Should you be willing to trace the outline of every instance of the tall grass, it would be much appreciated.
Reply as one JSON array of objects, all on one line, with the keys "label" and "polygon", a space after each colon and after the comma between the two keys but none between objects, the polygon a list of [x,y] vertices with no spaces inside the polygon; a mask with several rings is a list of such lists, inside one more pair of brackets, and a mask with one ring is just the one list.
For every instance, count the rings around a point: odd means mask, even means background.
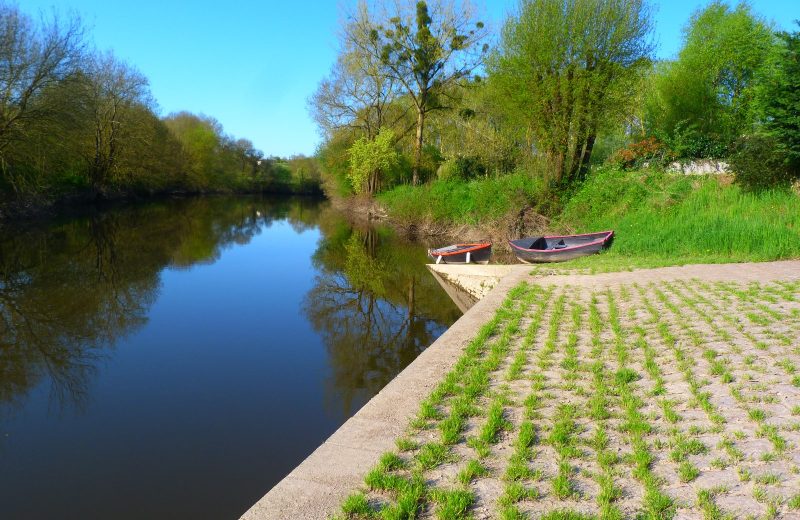
[{"label": "tall grass", "polygon": [[559,219],[562,226],[568,226],[578,231],[614,229],[617,234],[609,256],[668,258],[681,261],[758,261],[800,257],[800,197],[788,191],[744,192],[736,185],[727,185],[716,178],[680,176],[651,171],[623,172],[612,170],[602,170],[594,174],[569,201]]},{"label": "tall grass", "polygon": [[509,223],[524,209],[530,207],[550,213],[553,232],[585,232],[612,229],[616,232],[613,247],[599,257],[593,256],[566,263],[563,267],[588,267],[599,270],[695,263],[713,263],[743,261],[765,261],[800,257],[800,196],[789,191],[746,192],[736,185],[714,176],[686,176],[651,170],[622,171],[609,168],[602,168],[593,172],[584,184],[570,195],[562,194],[565,199],[563,206],[557,204],[558,197],[549,193],[543,184],[522,170],[508,175],[465,181],[436,181],[420,187],[400,186],[378,196],[393,218],[406,223],[433,222],[443,224],[465,224],[492,228],[504,222]]},{"label": "tall grass", "polygon": [[477,179],[469,181],[451,180],[445,181],[437,180],[425,185],[417,187],[406,185],[399,186],[379,195],[378,199],[389,211],[393,218],[403,221],[415,222],[426,219],[447,224],[487,225],[530,205],[538,199],[543,191],[539,182],[524,171],[518,171],[507,175]]}]

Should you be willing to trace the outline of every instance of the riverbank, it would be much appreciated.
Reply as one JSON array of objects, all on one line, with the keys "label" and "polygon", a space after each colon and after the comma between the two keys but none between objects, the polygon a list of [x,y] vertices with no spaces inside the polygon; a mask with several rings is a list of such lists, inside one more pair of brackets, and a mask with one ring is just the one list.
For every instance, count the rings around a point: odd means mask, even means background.
[{"label": "riverbank", "polygon": [[546,234],[578,233],[609,229],[616,230],[615,242],[602,262],[648,267],[692,263],[715,263],[781,260],[800,257],[800,195],[788,189],[756,192],[744,191],[726,175],[686,175],[651,169],[629,170],[604,168],[593,172],[581,187],[557,197],[519,173],[498,178],[467,181],[438,181],[419,187],[402,186],[381,194],[377,199],[380,210],[374,211],[403,232],[473,240],[489,238],[502,250],[507,239]]},{"label": "riverbank", "polygon": [[[378,508],[415,507],[424,519],[460,497],[460,510],[482,517],[570,510],[581,519],[611,507],[630,515],[662,505],[661,516],[707,508],[744,514],[789,510],[798,499],[785,494],[800,482],[792,467],[800,469],[794,402],[800,401],[800,382],[791,368],[800,364],[800,354],[783,341],[800,333],[800,261],[755,264],[699,265],[597,275],[533,276],[529,266],[513,266],[511,273],[314,453],[242,517],[249,520],[268,518],[327,518],[345,505],[352,518],[366,517]],[[482,370],[481,383],[470,392],[473,370]],[[610,474],[616,475],[610,496],[603,486]],[[652,462],[637,470],[639,454]],[[564,427],[566,436],[556,442],[555,430]],[[604,444],[592,443],[591,435],[604,435]],[[633,430],[625,426],[635,420],[643,425]],[[698,448],[671,453],[684,444]],[[455,405],[465,398],[472,403],[465,408]],[[592,415],[595,404],[604,414]]]}]

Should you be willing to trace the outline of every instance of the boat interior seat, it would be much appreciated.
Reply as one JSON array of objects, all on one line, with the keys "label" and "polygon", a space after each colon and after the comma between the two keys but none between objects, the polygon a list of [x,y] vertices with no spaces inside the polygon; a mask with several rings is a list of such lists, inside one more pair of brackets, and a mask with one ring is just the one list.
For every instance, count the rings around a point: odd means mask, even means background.
[{"label": "boat interior seat", "polygon": [[562,249],[567,247],[567,245],[563,239],[560,239],[555,245],[554,243],[553,249]]},{"label": "boat interior seat", "polygon": [[546,239],[543,237],[535,238],[527,248],[528,249],[547,250],[548,246]]}]

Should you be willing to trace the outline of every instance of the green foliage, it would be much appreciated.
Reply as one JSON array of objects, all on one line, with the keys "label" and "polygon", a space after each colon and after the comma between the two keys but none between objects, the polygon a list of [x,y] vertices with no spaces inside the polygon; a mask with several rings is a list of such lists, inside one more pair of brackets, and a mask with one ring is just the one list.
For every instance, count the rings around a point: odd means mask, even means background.
[{"label": "green foliage", "polygon": [[447,160],[440,165],[437,171],[437,178],[442,181],[467,180],[481,176],[486,173],[485,168],[481,163],[477,157],[466,157],[458,156]]},{"label": "green foliage", "polygon": [[348,178],[354,191],[358,193],[365,193],[371,195],[377,192],[381,180],[381,176],[386,174],[398,165],[399,159],[398,153],[394,148],[394,131],[384,128],[379,133],[373,141],[363,136],[356,140],[349,149],[350,169],[348,173]]},{"label": "green foliage", "polygon": [[565,3],[561,0],[528,0],[520,3],[519,16],[510,18],[502,30],[500,46],[489,62],[489,80],[502,100],[502,107],[526,132],[533,139],[536,148],[549,162],[551,179],[557,183],[569,183],[584,176],[590,164],[593,146],[599,131],[604,127],[620,124],[619,113],[624,113],[633,99],[641,75],[648,64],[652,46],[649,40],[651,25],[649,9],[641,0],[626,0],[618,2],[602,2],[595,0],[578,0]]},{"label": "green foliage", "polygon": [[525,155],[520,143],[525,141],[524,128],[500,109],[503,99],[502,94],[494,91],[493,84],[477,79],[449,91],[448,95],[454,98],[456,108],[452,110],[434,112],[428,122],[429,134],[434,136],[443,156],[453,158],[463,158],[462,162],[469,162],[461,167],[468,173],[460,178],[469,178],[479,175],[511,172],[521,161]]},{"label": "green foliage", "polygon": [[349,150],[353,142],[351,136],[341,132],[336,132],[320,146],[316,154],[321,166],[322,186],[327,196],[331,198],[345,198],[355,193],[348,178],[349,168]]},{"label": "green foliage", "polygon": [[[102,197],[179,191],[188,192],[269,191],[318,193],[320,176],[316,159],[299,157],[284,161],[262,160],[264,155],[245,139],[235,139],[225,134],[220,124],[213,118],[182,112],[160,118],[146,77],[134,67],[109,52],[88,51],[84,39],[85,29],[77,18],[59,20],[57,16],[34,19],[12,4],[0,6],[0,80],[6,93],[0,101],[0,202],[51,199],[78,194]],[[276,182],[278,174],[284,176],[287,182]]]},{"label": "green foliage", "polygon": [[736,142],[729,160],[736,177],[736,181],[748,190],[762,190],[776,188],[786,188],[797,177],[797,173],[788,163],[786,155],[777,139],[773,137],[760,135],[742,137]]},{"label": "green foliage", "polygon": [[658,134],[663,140],[669,153],[669,158],[716,158],[728,155],[729,137],[722,137],[714,131],[702,131],[696,122],[691,123],[686,119],[675,124],[671,132],[653,128],[654,133]]},{"label": "green foliage", "polygon": [[729,144],[749,128],[755,119],[754,105],[755,87],[764,67],[768,64],[770,55],[775,52],[775,38],[768,24],[752,12],[748,4],[742,2],[733,10],[723,1],[715,1],[693,15],[685,30],[685,42],[676,61],[664,63],[656,70],[646,107],[646,120],[649,131],[667,143],[678,157],[705,157],[722,155]]},{"label": "green foliage", "polygon": [[598,257],[563,265],[589,265],[604,261],[625,262],[649,259],[656,265],[696,262],[762,261],[797,257],[800,253],[800,198],[788,191],[743,192],[737,185],[727,186],[716,178],[673,175],[654,170],[624,172],[614,169],[607,168],[596,171],[568,202],[559,220],[561,225],[579,231],[613,229],[616,233],[611,250]]},{"label": "green foliage", "polygon": [[384,66],[387,77],[402,85],[414,106],[417,117],[412,184],[418,183],[425,140],[425,121],[429,113],[447,108],[441,99],[450,88],[469,75],[482,62],[482,56],[488,49],[488,45],[480,45],[486,36],[486,31],[483,23],[472,19],[472,11],[464,6],[455,6],[439,3],[430,9],[425,1],[418,1],[412,11],[398,2],[389,8],[393,10],[388,20],[377,25],[369,24],[369,43],[362,46],[373,49]]},{"label": "green foliage", "polygon": [[759,93],[759,100],[763,108],[765,124],[765,129],[778,143],[779,155],[784,157],[787,163],[787,167],[795,176],[800,174],[800,106],[800,50],[800,32],[789,33],[783,32],[778,34],[782,44],[776,61],[774,73],[765,81]]}]

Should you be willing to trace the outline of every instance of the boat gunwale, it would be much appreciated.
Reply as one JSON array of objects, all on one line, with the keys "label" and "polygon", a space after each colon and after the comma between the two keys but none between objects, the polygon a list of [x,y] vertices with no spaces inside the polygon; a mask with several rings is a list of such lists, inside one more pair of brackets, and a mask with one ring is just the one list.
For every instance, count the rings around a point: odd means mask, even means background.
[{"label": "boat gunwale", "polygon": [[[449,252],[442,252],[440,253],[438,249],[429,249],[428,254],[432,256],[440,256],[444,257],[464,254],[470,252],[476,251],[482,249],[489,248],[493,245],[490,241],[485,243],[458,243],[452,245],[459,246],[474,246],[466,249],[461,249]],[[444,247],[450,247],[449,245]]]}]

